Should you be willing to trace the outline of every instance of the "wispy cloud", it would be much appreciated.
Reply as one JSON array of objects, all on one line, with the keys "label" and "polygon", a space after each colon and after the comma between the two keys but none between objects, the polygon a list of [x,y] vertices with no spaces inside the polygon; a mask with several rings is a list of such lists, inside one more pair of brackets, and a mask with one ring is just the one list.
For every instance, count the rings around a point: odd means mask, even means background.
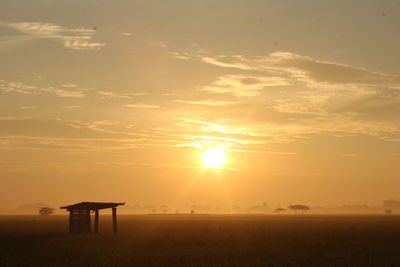
[{"label": "wispy cloud", "polygon": [[172,57],[176,59],[187,60],[191,58],[189,54],[189,53],[172,52],[171,52],[168,53],[172,56]]},{"label": "wispy cloud", "polygon": [[77,105],[73,105],[71,106],[63,106],[64,109],[78,109],[82,107]]},{"label": "wispy cloud", "polygon": [[85,97],[85,93],[84,95],[83,91],[70,91],[62,89],[54,89],[55,94],[56,94],[61,97],[72,98],[80,98]]},{"label": "wispy cloud", "polygon": [[19,31],[26,34],[37,37],[47,39],[52,39],[63,44],[64,47],[75,50],[97,50],[101,48],[106,44],[92,41],[94,35],[96,31],[95,29],[87,28],[65,28],[55,24],[42,22],[0,22],[0,25],[8,27]]},{"label": "wispy cloud", "polygon": [[237,102],[231,101],[213,100],[174,100],[174,102],[181,103],[189,104],[194,105],[199,105],[216,106],[222,106],[235,104]]},{"label": "wispy cloud", "polygon": [[25,94],[31,94],[38,90],[39,89],[35,86],[29,85],[23,83],[6,81],[4,80],[0,80],[0,91],[7,93],[13,92]]},{"label": "wispy cloud", "polygon": [[120,93],[112,91],[97,91],[97,94],[103,99],[115,98],[126,99],[130,99],[133,97],[144,96],[149,94],[145,92],[127,93]]},{"label": "wispy cloud", "polygon": [[119,94],[115,92],[111,91],[98,91],[97,94],[101,96],[100,97],[104,99],[109,98],[120,98],[129,99],[132,98],[128,95],[124,94]]},{"label": "wispy cloud", "polygon": [[86,96],[85,92],[89,89],[80,88],[76,85],[72,86],[60,86],[63,88],[59,88],[50,86],[42,86],[30,85],[18,82],[13,82],[2,80],[0,80],[0,92],[9,93],[33,94],[52,93],[60,97],[67,98],[81,98]]},{"label": "wispy cloud", "polygon": [[146,104],[138,103],[136,104],[132,104],[124,105],[129,108],[148,109],[157,109],[161,107],[158,105]]},{"label": "wispy cloud", "polygon": [[[281,135],[281,140],[290,139],[296,136],[302,136],[312,134],[327,134],[336,136],[361,135],[369,135],[388,140],[396,140],[392,137],[399,135],[400,93],[400,74],[395,72],[372,71],[364,68],[340,63],[320,60],[309,57],[287,52],[278,52],[267,55],[257,56],[234,55],[230,56],[202,57],[203,61],[220,67],[238,69],[244,72],[239,77],[249,77],[255,73],[262,77],[268,78],[272,76],[277,77],[277,81],[290,85],[286,89],[261,97],[257,101],[269,106],[262,111],[255,108],[250,112],[259,116],[279,117],[281,121],[276,121],[276,130],[288,128],[285,135],[275,132],[271,135]],[[237,74],[218,76],[213,86],[207,86],[202,89],[217,92],[231,92],[244,90],[246,96],[255,96],[261,93],[262,83],[254,83],[254,90],[246,90],[246,86],[242,86]]]},{"label": "wispy cloud", "polygon": [[256,96],[260,94],[260,91],[267,87],[280,86],[284,86],[288,84],[284,78],[275,76],[261,76],[241,74],[232,74],[230,75],[225,75],[218,77],[216,81],[212,84],[201,88],[201,90],[213,93],[230,93],[234,95],[239,97],[244,96]]},{"label": "wispy cloud", "polygon": [[205,62],[222,67],[233,68],[250,71],[256,71],[271,72],[288,77],[294,80],[300,81],[311,87],[326,88],[354,88],[354,86],[380,86],[400,89],[400,74],[396,73],[380,72],[372,71],[362,68],[344,64],[333,62],[317,60],[310,57],[288,52],[277,52],[263,56],[254,56],[252,57],[240,55],[209,57],[201,59]]},{"label": "wispy cloud", "polygon": [[167,47],[169,43],[164,41],[159,41],[161,42],[157,42],[156,44],[161,47],[166,48]]},{"label": "wispy cloud", "polygon": [[77,84],[71,83],[64,83],[66,84],[62,84],[61,86],[67,88],[76,88],[79,86]]}]

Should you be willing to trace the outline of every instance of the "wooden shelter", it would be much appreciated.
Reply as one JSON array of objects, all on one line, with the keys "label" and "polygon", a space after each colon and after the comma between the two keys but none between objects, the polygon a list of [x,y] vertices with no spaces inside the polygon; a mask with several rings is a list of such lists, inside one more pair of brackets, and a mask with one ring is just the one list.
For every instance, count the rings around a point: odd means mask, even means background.
[{"label": "wooden shelter", "polygon": [[116,212],[117,206],[126,204],[124,203],[116,203],[94,202],[81,202],[76,204],[65,206],[59,208],[69,210],[69,229],[70,233],[92,233],[91,220],[91,216],[90,214],[92,210],[95,216],[94,217],[94,233],[98,233],[99,217],[99,210],[103,209],[112,208],[113,232],[117,234],[117,219]]}]

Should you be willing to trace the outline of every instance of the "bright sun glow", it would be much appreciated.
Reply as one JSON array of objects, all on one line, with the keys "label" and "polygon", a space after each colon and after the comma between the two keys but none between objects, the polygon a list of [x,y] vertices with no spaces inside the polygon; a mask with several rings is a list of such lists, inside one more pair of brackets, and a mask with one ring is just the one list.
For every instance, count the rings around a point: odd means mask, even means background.
[{"label": "bright sun glow", "polygon": [[216,148],[211,148],[209,149],[208,149],[201,154],[201,158],[203,163],[205,167],[210,168],[218,168],[227,161],[224,153],[223,150]]}]

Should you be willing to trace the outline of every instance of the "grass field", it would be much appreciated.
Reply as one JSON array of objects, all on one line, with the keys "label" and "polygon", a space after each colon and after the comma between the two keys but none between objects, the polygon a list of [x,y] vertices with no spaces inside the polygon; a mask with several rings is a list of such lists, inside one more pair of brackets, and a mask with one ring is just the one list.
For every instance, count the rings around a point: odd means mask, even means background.
[{"label": "grass field", "polygon": [[115,236],[111,234],[111,216],[100,216],[100,233],[96,235],[71,235],[67,233],[68,218],[64,216],[51,216],[47,219],[36,216],[0,216],[0,266],[400,266],[400,216],[318,216],[314,215],[282,216],[250,215],[119,215],[119,233]]}]

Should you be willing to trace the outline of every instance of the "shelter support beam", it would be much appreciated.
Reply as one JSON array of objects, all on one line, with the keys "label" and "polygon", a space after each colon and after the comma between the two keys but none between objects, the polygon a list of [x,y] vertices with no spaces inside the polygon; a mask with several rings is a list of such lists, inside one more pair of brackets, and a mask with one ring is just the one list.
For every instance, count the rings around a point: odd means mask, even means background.
[{"label": "shelter support beam", "polygon": [[117,220],[116,209],[117,211],[116,207],[114,207],[112,208],[112,212],[113,228],[113,233],[116,234],[118,230],[117,225]]},{"label": "shelter support beam", "polygon": [[72,233],[73,233],[73,210],[69,210],[69,232]]},{"label": "shelter support beam", "polygon": [[87,233],[91,233],[91,221],[90,210],[87,210],[86,213],[87,229]]},{"label": "shelter support beam", "polygon": [[95,216],[94,221],[95,219],[94,224],[94,233],[96,234],[98,233],[99,217],[99,210],[96,209],[95,212]]}]

